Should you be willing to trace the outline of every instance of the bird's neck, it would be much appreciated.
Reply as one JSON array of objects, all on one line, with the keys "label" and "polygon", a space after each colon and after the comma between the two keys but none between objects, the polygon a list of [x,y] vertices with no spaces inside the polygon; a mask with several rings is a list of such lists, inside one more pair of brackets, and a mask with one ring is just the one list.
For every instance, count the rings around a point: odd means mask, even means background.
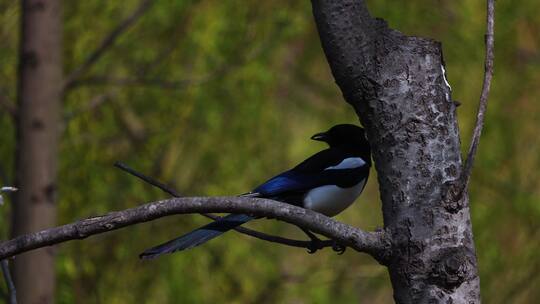
[{"label": "bird's neck", "polygon": [[344,151],[347,153],[357,156],[359,156],[371,166],[371,153],[370,148],[365,146],[359,145],[348,145],[344,146],[334,147]]}]

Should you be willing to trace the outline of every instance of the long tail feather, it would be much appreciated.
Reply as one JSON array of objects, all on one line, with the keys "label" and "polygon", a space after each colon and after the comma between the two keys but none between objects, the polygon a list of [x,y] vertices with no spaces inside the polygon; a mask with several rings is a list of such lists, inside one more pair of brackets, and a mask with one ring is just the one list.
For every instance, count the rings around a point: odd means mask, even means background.
[{"label": "long tail feather", "polygon": [[255,217],[243,214],[230,214],[222,218],[182,236],[157,246],[147,249],[138,256],[142,259],[152,259],[164,254],[192,248],[202,244],[226,232],[251,220],[255,219]]}]

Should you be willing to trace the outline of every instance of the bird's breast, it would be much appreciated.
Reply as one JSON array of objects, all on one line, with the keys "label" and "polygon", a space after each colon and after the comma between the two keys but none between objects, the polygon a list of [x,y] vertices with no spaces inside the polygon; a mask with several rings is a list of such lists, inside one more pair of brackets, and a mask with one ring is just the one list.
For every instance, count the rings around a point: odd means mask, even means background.
[{"label": "bird's breast", "polygon": [[334,185],[327,185],[315,188],[309,191],[305,196],[303,201],[304,205],[304,208],[316,211],[329,216],[335,216],[351,205],[361,193],[365,185],[366,179],[362,179],[358,184],[348,188],[344,188]]}]

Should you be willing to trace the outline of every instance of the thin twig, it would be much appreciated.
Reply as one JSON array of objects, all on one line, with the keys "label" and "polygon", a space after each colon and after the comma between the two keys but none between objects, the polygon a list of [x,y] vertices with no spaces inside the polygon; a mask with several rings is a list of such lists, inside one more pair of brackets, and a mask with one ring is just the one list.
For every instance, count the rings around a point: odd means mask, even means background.
[{"label": "thin twig", "polygon": [[5,279],[9,294],[9,304],[16,304],[17,302],[16,293],[16,289],[12,278],[11,275],[9,267],[9,263],[7,259],[4,259],[0,261],[1,265],[1,266],[4,278],[4,281]]},{"label": "thin twig", "polygon": [[71,72],[64,83],[64,90],[69,89],[76,80],[87,72],[110,47],[113,46],[117,39],[128,29],[146,13],[153,3],[153,0],[142,0],[132,14],[123,20],[106,36],[100,44],[87,58],[80,66]]},{"label": "thin twig", "polygon": [[[296,247],[309,249],[312,253],[319,249],[335,246],[334,241],[330,240],[307,241],[297,240],[267,234],[243,227],[237,227],[233,229],[243,234],[263,240],[270,242]],[[121,162],[117,162],[113,165],[118,168],[134,176],[139,178],[149,184],[158,188],[174,197],[181,197],[181,195],[175,190],[160,182],[153,178],[140,173]],[[202,213],[200,214],[213,220],[219,219],[222,217],[211,214]]]},{"label": "thin twig", "polygon": [[78,221],[73,223],[19,236],[13,239],[0,243],[0,259],[4,259],[27,251],[76,239],[83,239],[89,236],[103,233],[136,224],[151,221],[163,217],[175,214],[211,213],[242,213],[262,217],[274,218],[294,225],[303,227],[332,239],[359,252],[365,252],[382,261],[389,256],[390,244],[389,235],[383,230],[372,232],[367,232],[358,228],[342,223],[317,212],[273,200],[248,197],[182,197],[148,203],[137,207],[93,217]]},{"label": "thin twig", "polygon": [[466,192],[469,183],[475,156],[477,151],[482,130],[484,123],[485,113],[487,108],[488,100],[493,73],[494,51],[494,28],[495,0],[487,0],[487,28],[485,38],[486,51],[485,58],[485,68],[483,84],[474,131],[471,142],[466,161],[465,162],[461,177],[461,188],[462,193]]}]

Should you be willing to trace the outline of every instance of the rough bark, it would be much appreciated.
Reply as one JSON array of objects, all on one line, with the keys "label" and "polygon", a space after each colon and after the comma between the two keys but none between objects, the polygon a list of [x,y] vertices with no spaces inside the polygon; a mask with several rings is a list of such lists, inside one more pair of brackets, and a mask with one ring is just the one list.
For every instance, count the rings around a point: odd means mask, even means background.
[{"label": "rough bark", "polygon": [[[57,159],[58,150],[60,102],[62,86],[61,35],[61,13],[60,0],[23,0],[21,6],[21,21],[22,25],[20,47],[18,97],[17,122],[16,163],[15,173],[17,187],[21,190],[16,192],[12,219],[14,236],[32,232],[55,225],[56,219]],[[55,282],[54,253],[49,247],[20,255],[14,262],[14,276],[20,303],[52,303],[54,299]]]},{"label": "rough bark", "polygon": [[392,238],[392,253],[387,263],[394,291],[394,299],[398,303],[480,303],[476,257],[472,234],[467,193],[456,195],[461,171],[460,141],[455,108],[444,73],[444,64],[440,43],[424,38],[410,37],[389,28],[384,20],[372,18],[363,0],[312,0],[313,11],[323,48],[336,81],[348,103],[353,106],[368,133],[378,174],[385,228]]},{"label": "rough bark", "polygon": [[[345,98],[354,108],[368,132],[379,179],[385,230],[370,233],[348,226],[307,210],[266,200],[245,198],[179,198],[147,205],[33,233],[37,230],[54,225],[59,102],[62,87],[60,17],[59,0],[25,0],[23,4],[18,114],[16,178],[19,189],[14,208],[14,235],[27,234],[0,244],[0,259],[37,248],[112,230],[176,213],[217,212],[245,212],[278,218],[307,228],[337,240],[359,251],[366,252],[388,267],[394,290],[394,299],[399,303],[480,303],[479,283],[469,210],[467,193],[461,191],[460,178],[463,174],[455,106],[444,73],[444,64],[440,43],[425,38],[409,37],[389,28],[383,20],[371,17],[362,0],[312,0],[314,14],[324,50],[335,78]],[[15,261],[15,277],[22,303],[52,302],[54,287],[53,257],[50,248],[19,255]]]}]

